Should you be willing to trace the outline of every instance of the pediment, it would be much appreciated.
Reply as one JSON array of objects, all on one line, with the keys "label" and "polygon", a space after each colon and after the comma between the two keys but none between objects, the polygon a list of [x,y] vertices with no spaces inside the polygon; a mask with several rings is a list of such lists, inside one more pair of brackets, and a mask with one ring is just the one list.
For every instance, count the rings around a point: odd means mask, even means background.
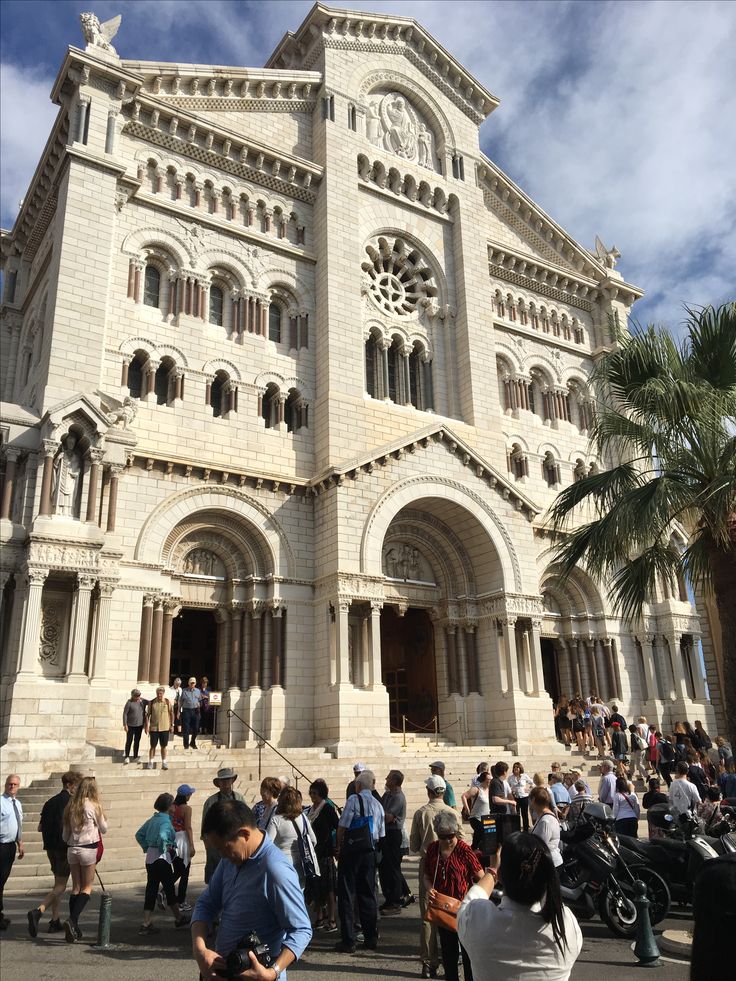
[{"label": "pediment", "polygon": [[347,480],[359,479],[361,473],[372,473],[375,468],[389,465],[393,462],[402,460],[406,454],[420,454],[430,446],[441,445],[449,453],[457,458],[463,466],[470,470],[475,480],[481,481],[487,489],[494,491],[531,522],[543,509],[521,492],[508,477],[497,470],[481,455],[444,424],[435,424],[401,439],[382,446],[337,468],[332,468],[311,482],[314,491],[319,494],[334,486],[342,485]]},{"label": "pediment", "polygon": [[108,430],[110,423],[103,411],[85,394],[77,393],[47,409],[41,421],[42,429],[52,435],[68,426],[70,420],[85,420],[90,428],[102,434]]}]

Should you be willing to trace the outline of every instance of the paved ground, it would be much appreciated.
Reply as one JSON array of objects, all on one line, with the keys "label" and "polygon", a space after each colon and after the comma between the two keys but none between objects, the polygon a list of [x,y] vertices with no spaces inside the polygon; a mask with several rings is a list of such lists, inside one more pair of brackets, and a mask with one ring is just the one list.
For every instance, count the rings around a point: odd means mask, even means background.
[{"label": "paved ground", "polygon": [[[99,909],[99,893],[95,894],[81,922],[86,938],[76,946],[66,945],[62,934],[46,935],[47,918],[43,919],[37,940],[28,937],[26,914],[33,901],[17,895],[6,897],[6,913],[12,920],[9,930],[0,934],[0,980],[5,981],[154,981],[195,981],[198,972],[191,958],[188,931],[176,931],[169,915],[156,911],[156,922],[162,933],[153,937],[138,937],[143,890],[111,890],[113,902],[112,945],[107,951],[93,948]],[[419,978],[418,941],[418,903],[397,916],[383,920],[379,952],[360,952],[352,957],[335,953],[332,949],[338,935],[316,935],[300,964],[288,973],[292,981],[350,981],[368,975],[379,978]],[[642,981],[629,942],[613,938],[603,923],[597,920],[582,924],[585,943],[572,975],[573,981],[591,980]],[[689,965],[669,959],[655,975],[670,981],[688,981]],[[683,929],[690,923],[689,914],[676,912],[661,927]],[[407,878],[413,888],[416,884],[416,863],[406,863]],[[190,898],[196,897],[196,889],[190,887]]]}]

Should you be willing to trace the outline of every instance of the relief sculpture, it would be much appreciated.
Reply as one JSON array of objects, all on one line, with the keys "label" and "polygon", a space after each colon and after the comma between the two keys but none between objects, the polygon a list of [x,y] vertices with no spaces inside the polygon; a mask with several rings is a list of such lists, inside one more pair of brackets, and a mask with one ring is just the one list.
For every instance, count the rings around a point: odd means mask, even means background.
[{"label": "relief sculpture", "polygon": [[434,582],[434,575],[428,562],[417,548],[408,544],[392,544],[384,551],[383,560],[383,567],[385,575],[393,579],[420,582]]},{"label": "relief sculpture", "polygon": [[427,168],[435,171],[435,155],[433,134],[404,96],[396,92],[374,97],[368,104],[366,112],[366,135],[373,144]]},{"label": "relief sculpture", "polygon": [[189,574],[213,577],[222,575],[222,565],[218,557],[207,549],[199,548],[188,553],[184,561],[184,573]]},{"label": "relief sculpture", "polygon": [[58,661],[61,630],[59,612],[57,606],[47,605],[42,607],[39,656],[41,661],[51,665],[56,665]]}]

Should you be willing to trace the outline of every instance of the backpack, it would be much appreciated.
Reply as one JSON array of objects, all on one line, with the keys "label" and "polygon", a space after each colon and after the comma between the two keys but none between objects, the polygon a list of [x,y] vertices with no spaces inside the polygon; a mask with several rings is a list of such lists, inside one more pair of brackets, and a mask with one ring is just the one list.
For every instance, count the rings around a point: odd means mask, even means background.
[{"label": "backpack", "polygon": [[664,741],[659,744],[659,753],[663,762],[670,763],[674,762],[676,757],[675,750],[669,742]]},{"label": "backpack", "polygon": [[674,759],[678,762],[684,762],[686,759],[686,755],[687,751],[685,745],[681,743],[679,743],[674,746]]},{"label": "backpack", "polygon": [[292,823],[296,832],[304,878],[307,883],[321,877],[321,873],[313,844],[308,834],[307,819],[302,813],[303,831],[300,831],[295,821],[292,819]]}]

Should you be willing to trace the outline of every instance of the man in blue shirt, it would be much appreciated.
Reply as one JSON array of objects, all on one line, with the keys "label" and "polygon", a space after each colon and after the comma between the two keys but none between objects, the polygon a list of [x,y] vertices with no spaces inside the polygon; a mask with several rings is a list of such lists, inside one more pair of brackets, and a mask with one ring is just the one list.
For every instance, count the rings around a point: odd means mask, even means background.
[{"label": "man in blue shirt", "polygon": [[[312,937],[312,930],[296,871],[291,861],[258,829],[253,811],[241,800],[217,801],[208,811],[202,828],[205,841],[219,852],[222,860],[215,871],[209,884],[196,903],[191,924],[193,954],[204,981],[213,981],[225,967],[225,959],[252,930],[269,949],[273,962],[269,968],[262,965],[251,951],[251,968],[238,977],[269,981],[286,980],[286,968],[302,954]],[[218,917],[220,921],[215,950],[208,948],[206,941],[211,925]]]},{"label": "man in blue shirt", "polygon": [[[342,940],[335,946],[338,952],[355,953],[354,907],[357,902],[366,949],[377,950],[378,936],[377,924],[378,908],[376,893],[376,845],[385,835],[385,819],[383,805],[373,797],[375,777],[372,771],[364,770],[356,778],[356,793],[349,797],[341,816],[337,830],[338,882],[338,911]],[[366,818],[371,821],[373,848],[356,854],[342,848],[346,833],[353,823]]]},{"label": "man in blue shirt", "polygon": [[189,677],[187,688],[182,690],[179,696],[179,706],[182,728],[183,748],[187,751],[190,747],[197,750],[196,739],[199,728],[199,716],[202,694],[196,683],[196,678]]},{"label": "man in blue shirt", "polygon": [[4,792],[0,798],[0,930],[6,930],[11,921],[3,915],[3,891],[16,857],[16,852],[19,859],[24,859],[24,848],[22,838],[22,829],[23,811],[21,803],[16,798],[20,783],[20,777],[16,774],[10,774],[6,779]]},{"label": "man in blue shirt", "polygon": [[571,801],[570,795],[562,780],[562,776],[558,773],[549,773],[548,784],[549,782],[549,791],[558,812],[563,817]]}]

